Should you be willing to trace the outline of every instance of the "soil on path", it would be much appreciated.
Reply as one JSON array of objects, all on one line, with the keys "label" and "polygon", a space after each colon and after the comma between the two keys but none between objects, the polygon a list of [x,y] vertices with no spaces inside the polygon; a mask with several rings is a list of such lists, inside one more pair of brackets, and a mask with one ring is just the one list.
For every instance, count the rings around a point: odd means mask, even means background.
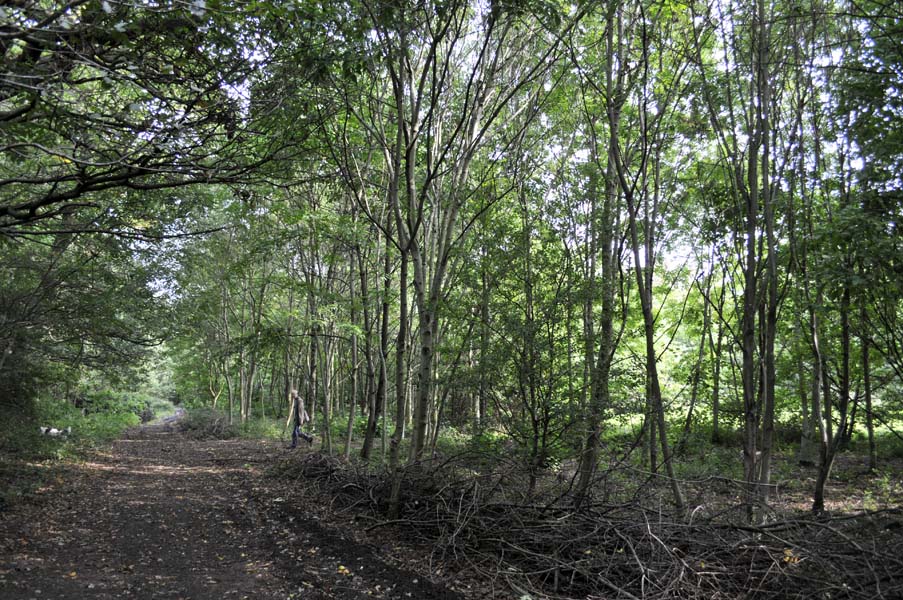
[{"label": "soil on path", "polygon": [[266,468],[288,452],[277,442],[197,440],[184,436],[171,420],[133,430],[109,448],[80,463],[65,465],[55,480],[31,502],[0,513],[0,596],[3,600],[100,598],[253,599],[462,598],[458,593],[390,563],[378,547],[353,541],[339,525],[325,523],[290,495],[291,491],[265,475]]}]

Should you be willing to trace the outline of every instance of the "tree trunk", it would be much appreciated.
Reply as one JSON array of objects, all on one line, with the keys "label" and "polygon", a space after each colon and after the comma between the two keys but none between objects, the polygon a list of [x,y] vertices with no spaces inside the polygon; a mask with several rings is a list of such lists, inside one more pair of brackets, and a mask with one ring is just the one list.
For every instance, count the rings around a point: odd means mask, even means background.
[{"label": "tree trunk", "polygon": [[[614,351],[614,336],[613,332],[614,310],[615,216],[618,197],[615,175],[614,143],[619,131],[621,105],[613,101],[609,106],[609,143],[606,149],[604,191],[600,215],[597,194],[599,188],[597,170],[592,170],[588,188],[591,207],[589,232],[588,267],[585,272],[587,291],[583,304],[585,348],[585,372],[589,369],[589,403],[586,421],[586,435],[578,467],[579,477],[575,496],[578,507],[589,499],[597,467],[603,417],[605,409],[610,406],[610,372]],[[613,2],[606,15],[606,88],[610,102],[616,85],[614,71],[616,10]],[[589,121],[591,158],[597,169],[601,170],[601,160],[595,126],[596,117],[587,115]],[[602,266],[601,280],[598,291],[601,308],[598,332],[594,327],[593,317],[596,294],[596,253]]]},{"label": "tree trunk", "polygon": [[814,415],[810,408],[810,393],[807,387],[806,371],[802,355],[797,358],[798,386],[798,392],[800,397],[801,413],[801,440],[798,461],[801,466],[811,467],[816,465],[817,451],[817,446],[815,438],[816,420]]},{"label": "tree trunk", "polygon": [[393,435],[390,443],[389,464],[392,475],[392,482],[389,501],[389,511],[390,518],[397,519],[400,511],[400,497],[402,478],[402,473],[400,461],[400,447],[406,425],[407,389],[405,378],[407,361],[405,357],[407,344],[408,306],[407,298],[408,288],[407,280],[408,274],[408,260],[406,251],[402,249],[400,253],[399,284],[399,326],[396,343],[395,382],[396,401],[395,424]]},{"label": "tree trunk", "polygon": [[479,389],[477,399],[475,403],[473,419],[475,433],[482,432],[484,428],[488,403],[489,385],[489,369],[490,317],[490,290],[488,268],[488,251],[484,242],[481,254],[481,276],[480,280],[481,290],[480,299],[480,328]]},{"label": "tree trunk", "polygon": [[712,279],[714,273],[710,272],[706,278],[706,289],[703,295],[704,300],[703,305],[703,327],[701,331],[696,363],[693,370],[690,402],[687,413],[680,445],[681,447],[685,446],[689,438],[691,432],[693,412],[697,401],[700,384],[702,377],[703,363],[705,354],[706,342],[708,341],[710,325],[710,308],[708,299],[710,295]]},{"label": "tree trunk", "polygon": [[233,378],[226,373],[224,376],[226,382],[228,401],[228,425],[233,425],[234,420],[233,416],[234,412],[234,403],[235,395],[233,382]]},{"label": "tree trunk", "polygon": [[357,256],[361,295],[362,311],[364,322],[365,339],[366,393],[368,416],[364,439],[362,445],[360,456],[367,461],[370,457],[379,419],[380,405],[378,401],[378,387],[376,370],[374,365],[373,330],[373,320],[370,313],[369,283],[360,247],[356,247],[355,252]]},{"label": "tree trunk", "polygon": [[[812,386],[812,402],[813,418],[816,422],[819,434],[818,447],[819,460],[816,483],[814,491],[812,511],[817,514],[824,512],[824,488],[830,472],[833,460],[833,455],[829,450],[832,440],[831,429],[822,408],[821,392],[823,385],[823,380],[826,376],[823,371],[824,362],[821,353],[818,332],[818,322],[814,307],[810,307],[810,341],[813,352],[813,366],[814,372]],[[829,407],[831,400],[827,393],[823,404]],[[820,304],[821,294],[819,294],[817,304]],[[830,391],[825,385],[825,392]]]},{"label": "tree trunk", "polygon": [[861,355],[865,401],[866,419],[866,424],[868,437],[869,453],[869,470],[873,472],[877,469],[877,457],[874,433],[874,426],[872,408],[872,396],[870,362],[870,345],[868,336],[866,333],[867,322],[866,307],[864,300],[861,305],[860,334],[860,340],[862,348]]},{"label": "tree trunk", "polygon": [[[667,427],[657,367],[657,355],[654,344],[655,336],[654,316],[652,310],[652,291],[648,284],[646,273],[646,269],[653,269],[649,257],[644,268],[640,268],[640,247],[637,230],[636,215],[637,206],[623,176],[623,170],[619,168],[618,175],[628,205],[629,231],[634,257],[634,264],[644,323],[647,374],[651,407],[654,412],[654,420],[650,420],[650,426],[656,426],[664,464],[672,491],[675,507],[680,514],[684,511],[685,503],[682,491],[673,469],[673,459],[667,437]],[[650,254],[654,243],[651,234],[644,241],[647,258]],[[620,163],[620,158],[616,156],[616,165]]]},{"label": "tree trunk", "polygon": [[414,460],[420,459],[427,442],[428,426],[433,387],[433,373],[435,333],[438,299],[435,295],[437,291],[433,285],[428,286],[426,270],[421,251],[415,243],[412,258],[414,269],[415,298],[418,312],[419,336],[419,371],[417,385],[417,394],[415,406],[410,458]]},{"label": "tree trunk", "polygon": [[334,380],[333,371],[333,367],[335,359],[335,346],[334,339],[327,335],[321,344],[323,357],[321,361],[322,369],[321,375],[319,379],[322,392],[322,403],[325,426],[322,435],[322,447],[327,454],[331,454],[333,447],[332,431],[333,399],[333,384]]},{"label": "tree trunk", "polygon": [[[319,342],[319,328],[316,324],[311,327],[310,343],[308,357],[307,398],[309,401],[309,414],[312,425],[316,423],[316,419],[318,404],[319,383],[318,378]],[[324,423],[325,427],[328,428],[330,424]]]},{"label": "tree trunk", "polygon": [[[719,317],[715,343],[711,344],[713,351],[713,379],[712,402],[713,429],[712,434],[712,443],[719,444],[723,441],[720,430],[720,389],[721,369],[722,361],[721,357],[724,332],[724,323],[723,319]],[[723,276],[719,303],[718,314],[722,316],[724,307],[725,295],[725,281]]]},{"label": "tree trunk", "polygon": [[743,456],[745,489],[745,501],[748,521],[754,521],[754,508],[758,497],[757,490],[757,449],[759,419],[756,382],[758,370],[758,363],[756,353],[756,320],[758,316],[758,273],[757,240],[759,204],[758,159],[758,142],[755,131],[749,152],[748,183],[746,198],[746,253],[743,267],[744,279],[742,318],[742,365],[741,372],[743,395],[744,435]]},{"label": "tree trunk", "polygon": [[[358,335],[352,330],[351,337],[350,398],[348,408],[348,417],[343,455],[347,460],[350,456],[353,435],[356,406],[359,400],[359,363]],[[356,327],[358,323],[354,275],[354,260],[351,265],[352,274],[349,279],[349,292],[350,318],[352,327]]]},{"label": "tree trunk", "polygon": [[[383,283],[379,355],[379,383],[377,397],[382,418],[381,453],[383,462],[386,458],[388,433],[388,389],[389,383],[388,374],[389,332],[390,310],[391,276],[390,233],[386,234],[385,241],[383,267]],[[390,224],[386,227],[391,228]]]},{"label": "tree trunk", "polygon": [[759,55],[757,65],[758,130],[762,138],[761,163],[761,191],[765,229],[766,292],[762,337],[764,346],[761,355],[763,362],[763,409],[761,417],[762,442],[759,463],[759,502],[768,503],[771,485],[771,457],[773,449],[776,375],[775,354],[778,302],[777,244],[775,234],[774,206],[771,187],[771,117],[772,105],[771,76],[769,72],[771,61],[768,27],[766,23],[765,4],[763,0],[758,1],[759,37]]},{"label": "tree trunk", "polygon": [[[820,460],[814,495],[812,511],[817,514],[825,512],[825,489],[846,425],[850,391],[849,362],[850,358],[849,353],[850,338],[849,321],[849,289],[846,285],[842,294],[840,311],[841,315],[841,379],[839,403],[839,425],[836,433],[832,431],[831,422],[833,418],[830,411],[832,400],[829,394],[830,387],[824,382],[824,418],[819,421],[822,425],[820,451]],[[825,360],[822,356],[822,378],[826,381],[827,375],[824,369]]]}]

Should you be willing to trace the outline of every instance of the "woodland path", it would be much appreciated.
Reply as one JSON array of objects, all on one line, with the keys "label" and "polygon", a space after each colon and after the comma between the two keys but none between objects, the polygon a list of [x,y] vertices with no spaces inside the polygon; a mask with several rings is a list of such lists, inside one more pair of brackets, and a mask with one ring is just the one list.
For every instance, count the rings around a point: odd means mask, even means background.
[{"label": "woodland path", "polygon": [[7,600],[32,599],[128,598],[181,599],[253,599],[462,598],[456,593],[385,559],[383,548],[355,542],[347,535],[348,525],[326,523],[317,516],[317,511],[292,496],[294,486],[265,475],[266,469],[276,461],[294,457],[276,441],[196,440],[182,434],[172,419],[129,431],[123,438],[82,462],[65,464],[34,500],[0,513],[0,598]]}]

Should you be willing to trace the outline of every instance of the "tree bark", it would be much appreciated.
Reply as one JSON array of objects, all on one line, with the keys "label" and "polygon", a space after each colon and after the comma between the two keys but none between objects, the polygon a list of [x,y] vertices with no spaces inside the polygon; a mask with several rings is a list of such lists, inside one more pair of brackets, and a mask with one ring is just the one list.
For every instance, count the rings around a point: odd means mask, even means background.
[{"label": "tree bark", "polygon": [[710,272],[706,277],[706,288],[703,294],[703,326],[701,331],[696,363],[693,367],[690,403],[688,409],[681,440],[681,446],[684,446],[687,442],[691,433],[693,412],[697,401],[700,384],[702,377],[703,365],[705,354],[706,343],[709,337],[710,321],[710,307],[708,299],[710,298],[712,280],[714,273]]},{"label": "tree bark", "polygon": [[400,456],[400,446],[404,435],[407,409],[406,358],[408,315],[407,289],[408,265],[407,252],[402,248],[400,255],[399,282],[399,326],[396,343],[395,380],[396,402],[395,425],[393,435],[390,442],[389,463],[392,474],[392,482],[389,501],[389,511],[390,518],[398,518],[400,510],[400,502],[402,475]]},{"label": "tree bark", "polygon": [[[350,396],[348,408],[348,416],[345,441],[343,454],[346,459],[350,458],[356,407],[359,396],[358,337],[356,333],[352,332],[351,337],[351,357],[350,380]],[[351,266],[352,274],[349,281],[350,319],[353,328],[357,326],[357,315],[353,260]]]},{"label": "tree bark", "polygon": [[866,332],[867,322],[866,305],[864,300],[860,306],[861,312],[860,325],[861,331],[860,335],[862,368],[864,389],[866,416],[866,424],[868,437],[869,455],[869,470],[873,472],[877,469],[877,456],[874,431],[871,378],[870,343]]}]

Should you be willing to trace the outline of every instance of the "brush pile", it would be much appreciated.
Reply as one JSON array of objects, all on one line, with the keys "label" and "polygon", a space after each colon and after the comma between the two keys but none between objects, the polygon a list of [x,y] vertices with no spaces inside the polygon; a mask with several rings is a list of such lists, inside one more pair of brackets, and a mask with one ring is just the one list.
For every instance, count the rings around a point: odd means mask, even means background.
[{"label": "brush pile", "polygon": [[[333,509],[371,523],[366,530],[377,535],[392,527],[394,535],[432,548],[432,560],[507,586],[520,596],[551,598],[645,599],[782,598],[903,598],[903,511],[897,509],[843,516],[771,515],[770,521],[756,525],[744,524],[735,512],[697,510],[689,515],[676,515],[665,505],[641,500],[659,497],[654,483],[648,483],[648,494],[603,494],[609,501],[577,503],[565,481],[528,494],[513,495],[511,491],[525,489],[515,466],[502,460],[488,468],[484,456],[465,455],[413,465],[404,470],[401,518],[388,521],[386,513],[392,474],[357,469],[334,458],[311,454],[280,467],[280,476],[292,471],[315,485],[318,493],[331,502]],[[601,475],[597,490],[614,485],[610,473]]]}]

